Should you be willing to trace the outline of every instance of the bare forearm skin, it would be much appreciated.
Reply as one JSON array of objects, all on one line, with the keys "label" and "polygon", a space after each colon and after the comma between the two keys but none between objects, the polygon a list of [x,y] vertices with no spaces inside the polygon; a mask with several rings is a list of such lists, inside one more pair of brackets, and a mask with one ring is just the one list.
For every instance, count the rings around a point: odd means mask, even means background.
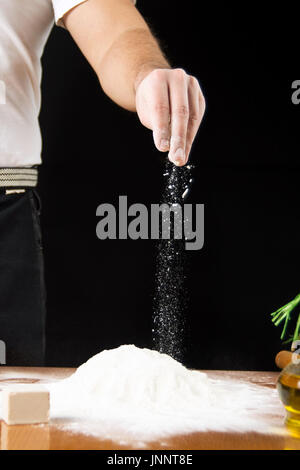
[{"label": "bare forearm skin", "polygon": [[116,103],[126,109],[136,112],[135,97],[135,90],[137,85],[147,73],[156,68],[171,68],[145,21],[130,0],[89,0],[67,13],[64,18],[64,23],[97,75],[104,92]]},{"label": "bare forearm skin", "polygon": [[149,31],[144,29],[138,29],[125,31],[112,45],[105,55],[98,68],[97,73],[101,85],[105,93],[116,103],[126,109],[132,111],[136,111],[135,95],[136,89],[139,84],[148,73],[155,69],[162,68],[167,69],[171,68],[170,65],[163,55],[156,41]]}]

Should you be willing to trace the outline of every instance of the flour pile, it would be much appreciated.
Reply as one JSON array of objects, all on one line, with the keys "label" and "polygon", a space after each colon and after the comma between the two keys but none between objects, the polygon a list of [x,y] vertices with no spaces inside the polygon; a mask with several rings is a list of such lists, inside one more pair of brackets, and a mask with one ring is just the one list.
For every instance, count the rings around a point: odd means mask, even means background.
[{"label": "flour pile", "polygon": [[[77,369],[72,376],[59,382],[47,385],[50,391],[50,415],[56,424],[67,422],[63,427],[76,432],[85,432],[106,438],[121,438],[125,435],[137,436],[143,440],[150,440],[154,438],[195,431],[214,430],[259,430],[259,421],[263,415],[278,414],[278,399],[276,390],[231,380],[215,380],[208,378],[206,374],[197,371],[189,370],[169,356],[153,350],[138,348],[132,345],[124,345],[115,349],[105,350],[91,358]],[[257,410],[258,420],[253,415],[253,410]],[[262,429],[266,431],[265,422]]]}]

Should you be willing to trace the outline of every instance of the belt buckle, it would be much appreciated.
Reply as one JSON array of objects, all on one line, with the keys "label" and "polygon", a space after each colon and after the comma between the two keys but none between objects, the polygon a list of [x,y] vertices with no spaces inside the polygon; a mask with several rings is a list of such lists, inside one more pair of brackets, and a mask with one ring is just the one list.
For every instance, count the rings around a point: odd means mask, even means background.
[{"label": "belt buckle", "polygon": [[5,191],[5,195],[14,194],[24,193],[25,191],[25,189],[6,189]]}]

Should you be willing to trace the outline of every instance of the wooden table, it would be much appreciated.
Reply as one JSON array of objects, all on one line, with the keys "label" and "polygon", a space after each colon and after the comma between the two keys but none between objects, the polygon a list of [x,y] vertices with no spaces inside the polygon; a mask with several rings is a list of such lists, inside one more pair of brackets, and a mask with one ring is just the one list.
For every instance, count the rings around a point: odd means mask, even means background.
[{"label": "wooden table", "polygon": [[[85,449],[114,450],[150,449],[155,450],[242,450],[250,449],[257,450],[276,450],[291,449],[300,450],[300,432],[286,428],[284,422],[285,412],[280,402],[278,402],[278,412],[275,417],[270,417],[271,422],[266,423],[266,428],[273,424],[272,430],[265,433],[257,432],[199,432],[191,434],[174,436],[170,438],[146,444],[133,441],[124,445],[114,441],[88,435],[83,433],[71,432],[52,422],[46,425],[25,425],[9,426],[1,420],[1,450],[28,450],[32,449],[39,450],[81,450]],[[41,368],[7,367],[1,366],[0,371],[0,390],[11,383],[47,383],[67,377],[73,373],[75,369],[65,368]],[[228,377],[273,388],[279,373],[267,372],[209,371],[204,371],[212,378]]]}]

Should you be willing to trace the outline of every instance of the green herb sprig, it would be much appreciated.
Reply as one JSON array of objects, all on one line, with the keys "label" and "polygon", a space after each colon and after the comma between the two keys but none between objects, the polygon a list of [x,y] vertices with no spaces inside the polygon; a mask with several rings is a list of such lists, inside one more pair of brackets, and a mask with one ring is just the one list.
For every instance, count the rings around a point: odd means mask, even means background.
[{"label": "green herb sprig", "polygon": [[[277,326],[284,321],[283,329],[280,338],[283,340],[285,337],[292,313],[300,303],[300,292],[294,299],[283,306],[271,314],[272,318],[272,322]],[[299,339],[300,323],[300,313],[299,313],[295,329],[293,335],[285,342],[287,343]]]}]

